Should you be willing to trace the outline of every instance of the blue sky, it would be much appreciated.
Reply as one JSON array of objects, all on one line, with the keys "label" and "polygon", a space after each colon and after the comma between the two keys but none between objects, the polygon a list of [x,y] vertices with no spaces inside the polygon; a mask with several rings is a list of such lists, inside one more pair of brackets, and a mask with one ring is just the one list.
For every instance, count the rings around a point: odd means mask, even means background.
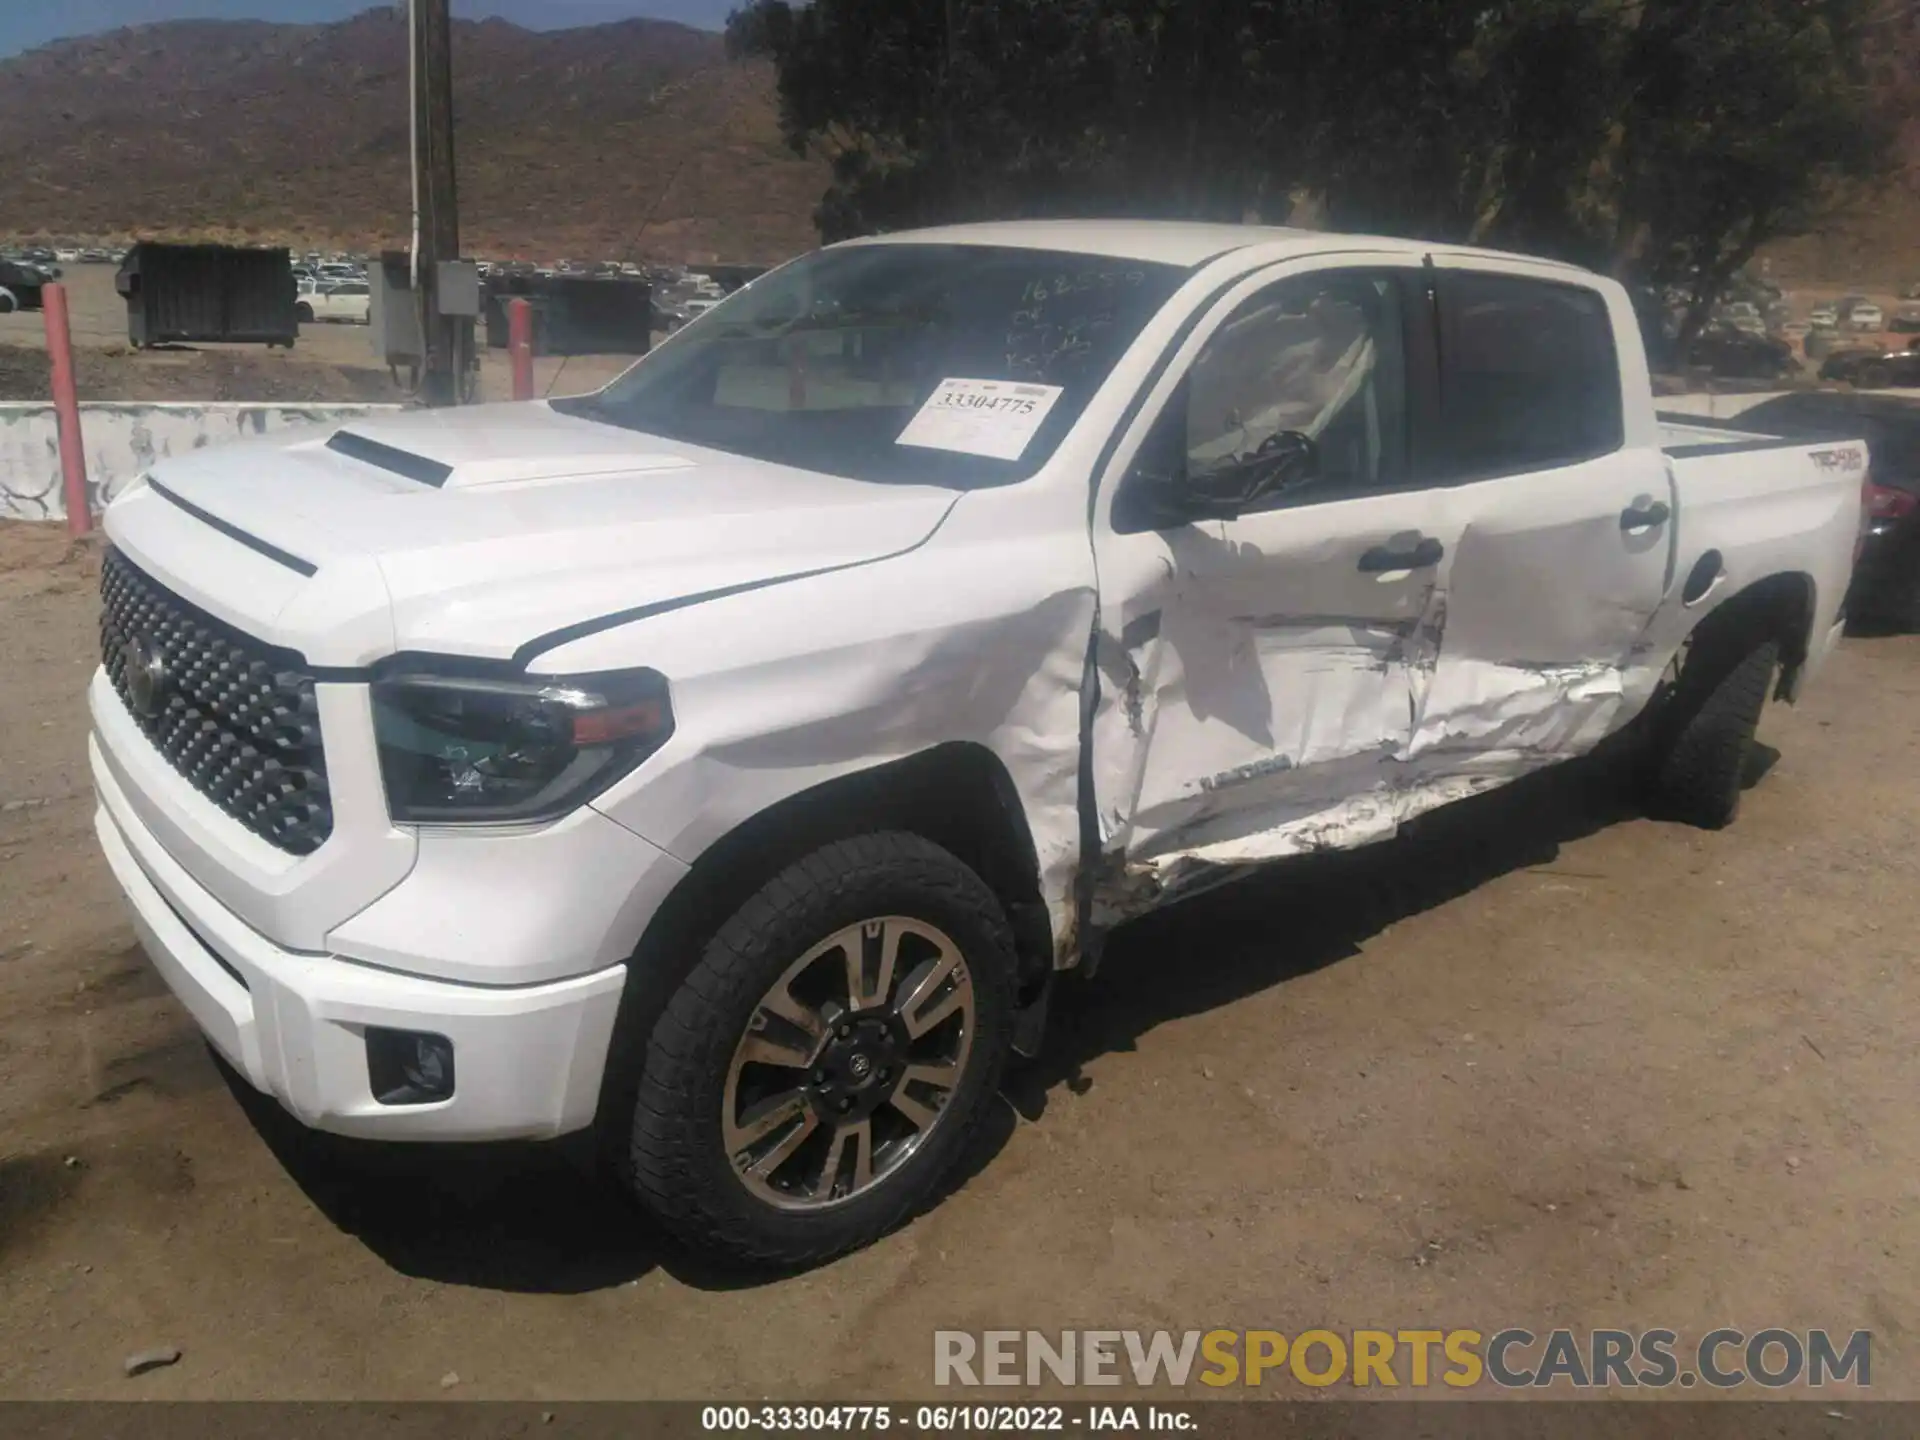
[{"label": "blue sky", "polygon": [[[254,18],[298,22],[334,21],[376,6],[379,0],[0,0],[0,57],[59,38],[143,23],[180,18]],[[495,14],[534,28],[558,28],[616,20],[638,15],[675,20],[709,29],[719,29],[738,0],[455,0],[455,14],[476,18]]]}]

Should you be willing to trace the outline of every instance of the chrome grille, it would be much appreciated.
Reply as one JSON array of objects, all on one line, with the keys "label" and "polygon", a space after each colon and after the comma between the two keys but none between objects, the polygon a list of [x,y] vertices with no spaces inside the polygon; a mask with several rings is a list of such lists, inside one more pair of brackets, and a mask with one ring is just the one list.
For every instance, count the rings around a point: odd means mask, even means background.
[{"label": "chrome grille", "polygon": [[261,644],[184,601],[143,573],[118,550],[108,549],[103,565],[101,634],[103,666],[129,712],[168,762],[229,816],[283,850],[301,856],[317,850],[331,834],[332,819],[313,677],[301,670],[299,657]]}]

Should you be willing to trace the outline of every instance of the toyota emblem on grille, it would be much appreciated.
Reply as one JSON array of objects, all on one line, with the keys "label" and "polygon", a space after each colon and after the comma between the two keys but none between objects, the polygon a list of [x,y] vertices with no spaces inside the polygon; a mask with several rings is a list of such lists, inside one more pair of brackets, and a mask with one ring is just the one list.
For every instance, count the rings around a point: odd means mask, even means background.
[{"label": "toyota emblem on grille", "polygon": [[164,653],[155,642],[145,636],[133,636],[126,641],[122,653],[129,702],[133,710],[143,718],[152,718],[159,713],[164,703],[169,678]]}]

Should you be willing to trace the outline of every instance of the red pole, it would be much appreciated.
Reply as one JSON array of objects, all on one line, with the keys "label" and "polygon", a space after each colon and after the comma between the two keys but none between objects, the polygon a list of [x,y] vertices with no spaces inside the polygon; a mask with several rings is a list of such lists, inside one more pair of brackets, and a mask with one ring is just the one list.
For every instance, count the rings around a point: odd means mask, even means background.
[{"label": "red pole", "polygon": [[530,301],[524,298],[511,298],[508,303],[509,325],[509,344],[513,377],[513,398],[517,401],[528,401],[534,399],[533,334],[533,313]]},{"label": "red pole", "polygon": [[70,534],[76,538],[91,532],[91,522],[66,289],[54,282],[43,289],[44,324],[51,363],[51,384],[56,411],[59,448],[63,474],[63,495]]}]

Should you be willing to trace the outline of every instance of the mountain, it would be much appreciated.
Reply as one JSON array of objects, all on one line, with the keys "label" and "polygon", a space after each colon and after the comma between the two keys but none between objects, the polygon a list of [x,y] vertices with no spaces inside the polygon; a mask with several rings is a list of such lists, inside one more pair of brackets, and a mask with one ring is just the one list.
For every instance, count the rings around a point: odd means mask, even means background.
[{"label": "mountain", "polygon": [[[177,21],[59,42],[0,62],[0,235],[118,240],[135,236],[262,240],[332,248],[404,244],[409,227],[407,35],[390,7],[324,26],[240,21]],[[719,35],[669,22],[638,20],[540,33],[492,18],[455,22],[456,134],[464,247],[474,254],[535,257],[777,260],[816,243],[809,215],[827,180],[821,166],[795,158],[780,141],[771,68],[728,61]]]},{"label": "mountain", "polygon": [[[319,23],[341,20],[369,7],[370,0],[7,0],[0,4],[0,56],[10,55],[68,36],[102,33],[127,26],[177,18],[226,19],[270,18],[286,22]],[[454,0],[453,14],[464,19],[503,18],[532,29],[552,30],[602,24],[638,16],[675,21],[719,31],[737,0]]]},{"label": "mountain", "polygon": [[[175,21],[61,41],[0,62],[0,237],[119,241],[137,236],[251,240],[351,249],[405,244],[410,197],[405,29],[391,5],[333,24],[299,25],[249,21]],[[824,166],[795,158],[780,141],[772,69],[727,60],[720,35],[670,22],[637,19],[582,28],[529,30],[499,18],[455,23],[456,114],[463,234],[469,253],[539,259],[775,260],[813,245],[811,213],[828,180]],[[1780,278],[1848,284],[1920,281],[1920,117],[1911,78],[1920,62],[1920,5],[1881,38],[1882,86],[1905,101],[1905,168],[1820,234],[1768,248]],[[463,0],[458,8],[588,15],[628,0]],[[710,0],[652,0],[652,5],[707,5]]]}]

